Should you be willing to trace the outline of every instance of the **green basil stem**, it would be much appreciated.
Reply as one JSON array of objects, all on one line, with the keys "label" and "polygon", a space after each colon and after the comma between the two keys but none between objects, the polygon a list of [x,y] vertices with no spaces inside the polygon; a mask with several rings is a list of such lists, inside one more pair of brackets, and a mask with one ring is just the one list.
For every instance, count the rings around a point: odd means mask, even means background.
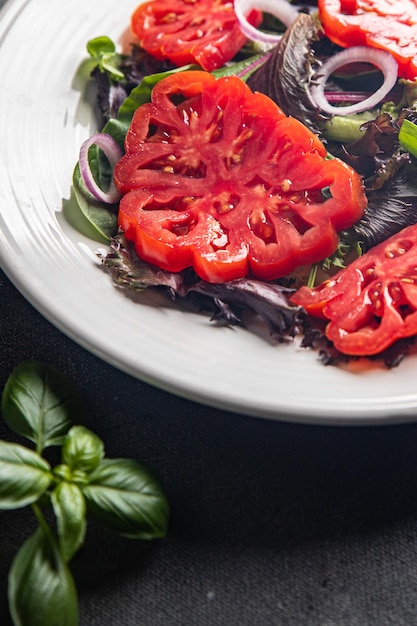
[{"label": "green basil stem", "polygon": [[31,507],[38,522],[48,540],[53,540],[53,535],[52,531],[45,518],[38,504],[34,502]]}]

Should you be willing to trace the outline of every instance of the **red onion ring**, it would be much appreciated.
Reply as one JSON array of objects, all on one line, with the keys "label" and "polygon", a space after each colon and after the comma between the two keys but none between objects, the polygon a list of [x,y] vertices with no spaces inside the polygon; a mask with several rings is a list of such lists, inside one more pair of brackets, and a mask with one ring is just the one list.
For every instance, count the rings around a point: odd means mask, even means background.
[{"label": "red onion ring", "polygon": [[[320,69],[316,84],[311,86],[310,91],[311,96],[315,104],[323,111],[332,115],[347,115],[361,112],[372,109],[378,105],[391,90],[395,86],[398,76],[398,66],[397,62],[391,54],[385,50],[364,46],[358,46],[346,49],[336,54],[325,61]],[[326,83],[329,77],[333,74],[335,70],[347,64],[355,63],[358,62],[364,62],[372,64],[382,71],[385,80],[379,89],[366,99],[351,105],[341,106],[334,106],[329,103],[324,92]]]},{"label": "red onion ring", "polygon": [[261,31],[249,23],[245,16],[252,10],[257,10],[272,14],[282,22],[287,27],[292,25],[298,15],[298,10],[286,0],[235,0],[234,5],[235,13],[239,23],[241,30],[246,37],[251,40],[263,43],[268,43],[276,45],[281,39],[281,35],[268,34]]},{"label": "red onion ring", "polygon": [[81,178],[86,188],[96,200],[109,204],[117,203],[120,199],[121,195],[117,189],[112,178],[108,189],[109,190],[105,191],[99,187],[93,175],[89,164],[88,153],[91,146],[96,145],[103,151],[108,160],[112,170],[123,155],[123,151],[113,137],[105,133],[97,133],[93,135],[82,144],[79,155],[79,165]]}]

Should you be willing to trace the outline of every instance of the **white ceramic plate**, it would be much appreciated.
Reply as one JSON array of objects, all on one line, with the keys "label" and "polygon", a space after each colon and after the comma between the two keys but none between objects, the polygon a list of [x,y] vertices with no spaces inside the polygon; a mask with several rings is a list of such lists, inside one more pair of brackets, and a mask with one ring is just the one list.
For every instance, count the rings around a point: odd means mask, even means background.
[{"label": "white ceramic plate", "polygon": [[63,208],[70,197],[72,171],[82,142],[95,130],[94,116],[74,81],[78,66],[86,56],[85,45],[89,39],[104,34],[121,43],[138,0],[73,0],[59,3],[48,0],[11,0],[3,10],[0,22],[0,66],[1,86],[0,109],[0,253],[2,267],[21,292],[46,317],[76,341],[100,357],[136,377],[176,394],[210,405],[258,417],[319,423],[346,424],[382,423],[413,420],[417,414],[417,356],[410,356],[397,368],[390,371],[379,365],[366,366],[361,363],[347,369],[325,367],[318,362],[316,354],[291,345],[272,345],[257,335],[241,329],[216,328],[205,317],[154,304],[137,304],[114,288],[108,276],[99,269],[95,253],[99,245],[81,235],[68,224],[63,214]]}]

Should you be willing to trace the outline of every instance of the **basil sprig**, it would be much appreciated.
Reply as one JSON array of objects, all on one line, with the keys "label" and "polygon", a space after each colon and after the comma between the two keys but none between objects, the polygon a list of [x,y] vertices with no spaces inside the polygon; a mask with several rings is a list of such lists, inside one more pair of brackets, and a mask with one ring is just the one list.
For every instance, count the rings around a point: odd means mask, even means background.
[{"label": "basil sprig", "polygon": [[[106,458],[103,442],[85,426],[73,424],[83,421],[83,407],[77,391],[69,380],[59,372],[38,361],[27,361],[17,366],[10,375],[3,392],[1,407],[3,416],[10,429],[31,442],[34,449],[15,443],[0,441],[0,509],[16,509],[30,505],[38,522],[38,529],[21,547],[11,565],[8,592],[10,613],[15,626],[78,626],[78,603],[76,587],[68,564],[85,540],[88,513],[116,532],[128,537],[148,540],[162,537],[166,534],[169,512],[168,504],[160,484],[150,469],[134,460]],[[61,446],[61,462],[54,466],[43,456],[46,449],[52,446]]]}]

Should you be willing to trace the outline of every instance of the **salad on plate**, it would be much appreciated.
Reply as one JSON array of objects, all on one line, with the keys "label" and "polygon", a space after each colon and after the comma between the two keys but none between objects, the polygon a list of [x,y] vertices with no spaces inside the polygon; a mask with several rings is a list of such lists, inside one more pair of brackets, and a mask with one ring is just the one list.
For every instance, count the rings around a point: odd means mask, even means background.
[{"label": "salad on plate", "polygon": [[361,358],[380,358],[390,367],[398,365],[411,348],[417,329],[417,72],[413,25],[417,17],[417,2],[394,5],[386,0],[322,0],[296,5],[285,0],[173,0],[151,0],[139,5],[128,19],[132,33],[131,47],[121,50],[105,34],[87,42],[88,58],[83,63],[96,87],[96,104],[102,120],[101,129],[82,144],[72,180],[79,213],[95,230],[97,239],[108,244],[101,261],[117,286],[137,293],[149,288],[162,289],[181,306],[189,303],[210,314],[215,323],[249,325],[253,315],[261,319],[270,333],[283,342],[300,336],[302,346],[315,349],[325,364]]}]

